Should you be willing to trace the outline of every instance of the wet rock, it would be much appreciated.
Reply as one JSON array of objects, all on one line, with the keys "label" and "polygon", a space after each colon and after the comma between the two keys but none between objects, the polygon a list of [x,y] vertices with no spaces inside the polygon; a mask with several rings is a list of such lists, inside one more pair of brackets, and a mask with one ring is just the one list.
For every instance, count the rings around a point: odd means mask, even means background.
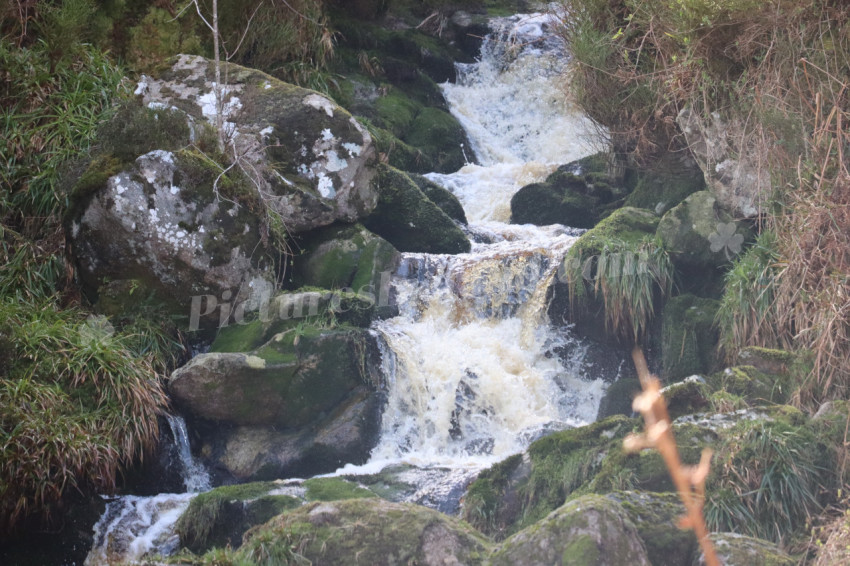
[{"label": "wet rock", "polygon": [[683,415],[692,414],[706,409],[709,404],[710,388],[702,377],[696,375],[692,375],[682,381],[668,385],[661,390],[664,396],[670,416],[673,419]]},{"label": "wet rock", "polygon": [[453,220],[462,224],[467,224],[465,212],[462,205],[458,199],[453,193],[423,176],[418,174],[409,174],[410,178],[419,188],[427,198],[433,202],[448,216]]},{"label": "wet rock", "polygon": [[531,527],[520,532],[503,542],[493,554],[490,563],[494,565],[528,566],[571,565],[591,566],[650,565],[646,549],[635,526],[621,505],[604,497],[589,495],[571,501]]},{"label": "wet rock", "polygon": [[684,153],[671,153],[666,155],[648,171],[640,171],[637,175],[637,179],[634,189],[628,196],[625,201],[626,206],[649,209],[658,215],[662,215],[667,211],[676,206],[691,194],[707,189],[702,171],[691,157]]},{"label": "wet rock", "polygon": [[614,182],[607,174],[607,156],[602,153],[590,156],[560,167],[543,182],[530,184],[517,191],[511,199],[511,222],[517,224],[529,224],[541,225],[560,224],[577,228],[592,228],[614,206],[614,202],[623,197],[629,189]]},{"label": "wet rock", "polygon": [[450,253],[459,253],[468,252],[471,246],[466,236],[454,222],[438,206],[428,199],[410,178],[402,172],[390,167],[381,165],[375,183],[379,196],[377,208],[363,222],[368,229],[386,239],[401,252]]}]

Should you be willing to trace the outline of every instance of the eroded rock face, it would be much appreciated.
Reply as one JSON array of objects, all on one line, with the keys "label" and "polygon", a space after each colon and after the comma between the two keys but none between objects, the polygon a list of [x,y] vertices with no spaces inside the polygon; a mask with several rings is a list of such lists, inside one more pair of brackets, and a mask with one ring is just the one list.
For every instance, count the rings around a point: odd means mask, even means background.
[{"label": "eroded rock face", "polygon": [[746,147],[742,141],[745,137],[742,125],[725,121],[718,112],[712,113],[710,122],[703,121],[698,115],[689,108],[685,108],[678,114],[677,121],[684,134],[692,152],[704,173],[706,182],[720,204],[738,218],[752,218],[759,214],[762,205],[769,196],[771,188],[769,175],[764,171],[759,171],[757,166],[747,154]]}]

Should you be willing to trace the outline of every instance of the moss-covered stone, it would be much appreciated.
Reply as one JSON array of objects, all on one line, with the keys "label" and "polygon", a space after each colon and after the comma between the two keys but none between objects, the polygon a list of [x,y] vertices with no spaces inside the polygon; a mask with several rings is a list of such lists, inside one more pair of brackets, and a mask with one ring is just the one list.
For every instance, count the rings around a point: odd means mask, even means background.
[{"label": "moss-covered stone", "polygon": [[280,486],[272,482],[260,482],[220,487],[194,497],[175,525],[175,529],[180,538],[181,546],[197,553],[204,552],[214,547],[239,547],[244,533],[252,527],[264,523],[273,517],[301,505],[301,499],[288,495],[275,495],[274,490]]},{"label": "moss-covered stone", "polygon": [[650,566],[646,550],[636,528],[621,505],[604,497],[589,495],[571,501],[534,525],[523,530],[503,542],[490,558],[491,565],[530,566],[558,565],[583,566],[617,566],[629,564]]},{"label": "moss-covered stone", "polygon": [[427,198],[406,174],[393,168],[382,165],[377,168],[379,173],[375,180],[379,198],[377,208],[363,221],[366,227],[387,240],[401,252],[449,253],[460,253],[469,251],[470,243],[458,226],[435,204]]},{"label": "moss-covered stone", "polygon": [[626,206],[649,209],[659,215],[676,206],[690,195],[706,189],[703,173],[690,158],[683,158],[676,154],[669,154],[664,157],[649,170],[639,172],[636,185],[625,201]]},{"label": "moss-covered stone", "polygon": [[437,108],[425,108],[419,113],[410,126],[407,135],[401,139],[410,145],[419,148],[433,159],[435,171],[444,173],[453,172],[461,168],[466,162],[463,147],[469,148],[470,145],[462,126],[451,114]]},{"label": "moss-covered stone", "polygon": [[733,366],[711,375],[710,380],[711,385],[717,390],[723,390],[730,394],[742,397],[752,405],[757,405],[766,402],[781,403],[789,399],[793,392],[794,382],[790,373],[770,374],[760,371],[752,366]]},{"label": "moss-covered stone", "polygon": [[397,89],[391,89],[388,93],[377,98],[375,105],[376,117],[375,124],[389,131],[398,138],[404,138],[418,114],[423,110],[422,105],[409,98]]},{"label": "moss-covered stone", "polygon": [[125,163],[131,162],[139,156],[154,150],[176,151],[190,144],[192,132],[185,113],[175,108],[161,107],[148,108],[136,100],[124,102],[113,118],[101,126],[98,133],[98,138],[105,155],[110,155]]},{"label": "moss-covered stone", "polygon": [[394,272],[401,255],[388,242],[359,225],[333,226],[306,234],[301,239],[302,252],[294,262],[292,281],[298,286],[313,286],[328,289],[346,289],[356,293],[377,298],[381,290],[382,279],[388,280],[389,275]]},{"label": "moss-covered stone", "polygon": [[393,503],[373,498],[341,501],[312,503],[273,519],[262,527],[247,534],[238,558],[252,556],[260,549],[272,556],[291,556],[292,549],[316,566],[355,563],[380,566],[398,564],[438,564],[453,563],[474,565],[483,563],[490,545],[485,539],[467,524],[427,508],[411,504]]},{"label": "moss-covered stone", "polygon": [[692,375],[682,381],[668,385],[662,390],[670,417],[675,419],[681,416],[695,413],[706,409],[709,405],[710,388],[702,377],[696,375]]},{"label": "moss-covered stone", "polygon": [[[734,533],[711,533],[709,537],[722,564],[726,566],[793,566],[799,562],[770,542]],[[694,559],[691,566],[705,566],[704,556],[700,553]]]},{"label": "moss-covered stone", "polygon": [[463,207],[459,200],[453,193],[441,186],[418,174],[409,174],[409,176],[424,194],[448,216],[453,220],[462,224],[468,224]]},{"label": "moss-covered stone", "polygon": [[662,361],[661,377],[667,381],[677,380],[695,374],[706,374],[712,370],[715,363],[718,338],[718,333],[713,323],[720,303],[716,300],[700,298],[689,294],[683,294],[668,300],[662,311],[661,351]]},{"label": "moss-covered stone", "polygon": [[619,503],[635,526],[646,547],[649,561],[653,566],[676,566],[690,564],[699,546],[693,530],[680,528],[680,519],[687,513],[677,493],[659,493],[640,491],[618,491],[605,495],[610,499]]},{"label": "moss-covered stone", "polygon": [[628,189],[613,182],[607,175],[607,157],[602,153],[590,156],[560,167],[542,183],[536,183],[525,186],[515,193],[511,200],[511,222],[521,224],[529,223],[538,225],[561,224],[578,228],[591,228],[614,207]]},{"label": "moss-covered stone", "polygon": [[176,399],[193,414],[208,420],[245,425],[275,425],[287,428],[305,426],[336,406],[356,389],[369,382],[365,367],[365,359],[368,336],[363,330],[323,330],[319,328],[299,327],[276,335],[265,345],[249,354],[211,353],[198,355],[188,364],[177,370],[170,378],[169,387]]},{"label": "moss-covered stone", "polygon": [[[574,324],[576,332],[600,343],[616,342],[617,337],[612,337],[606,328],[604,303],[596,297],[592,290],[595,276],[595,261],[604,250],[631,249],[640,243],[652,238],[658,223],[658,218],[649,211],[628,207],[624,207],[615,211],[581,236],[570,249],[559,267],[556,280],[549,289],[548,315],[555,324]],[[573,286],[574,294],[571,301],[569,277],[577,272],[582,280]]]}]

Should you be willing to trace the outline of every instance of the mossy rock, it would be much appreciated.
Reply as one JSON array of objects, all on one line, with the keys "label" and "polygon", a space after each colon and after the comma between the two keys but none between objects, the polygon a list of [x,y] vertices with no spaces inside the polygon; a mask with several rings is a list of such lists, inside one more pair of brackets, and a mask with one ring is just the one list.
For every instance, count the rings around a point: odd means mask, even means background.
[{"label": "mossy rock", "polygon": [[[194,135],[184,112],[175,108],[163,107],[150,108],[141,104],[137,99],[122,103],[113,118],[103,124],[98,131],[98,138],[103,154],[113,156],[123,163],[130,163],[139,156],[154,150],[176,151],[189,145]],[[215,141],[213,137],[204,141]]]},{"label": "mossy rock", "polygon": [[628,190],[617,185],[607,176],[607,157],[602,153],[590,156],[560,167],[543,182],[527,185],[515,193],[511,199],[511,222],[518,224],[531,224],[540,225],[561,224],[577,228],[591,228],[603,217],[609,213],[613,204]]},{"label": "mossy rock", "polygon": [[368,333],[360,329],[325,330],[321,328],[302,326],[276,335],[266,344],[250,353],[209,353],[199,355],[173,373],[169,381],[169,388],[175,399],[193,415],[207,420],[238,425],[274,425],[286,428],[300,427],[312,422],[335,407],[370,380],[365,367]]},{"label": "mossy rock", "polygon": [[562,504],[573,493],[582,491],[600,470],[600,463],[611,449],[621,451],[622,439],[638,425],[638,421],[619,416],[614,416],[585,426],[554,433],[534,442],[523,457],[513,456],[484,472],[469,486],[462,516],[486,533],[497,538],[504,538],[544,517]]},{"label": "mossy rock", "polygon": [[304,501],[290,495],[273,494],[279,485],[273,482],[259,482],[220,487],[194,497],[175,525],[175,529],[180,538],[181,546],[197,553],[202,553],[214,547],[223,547],[239,548],[243,534],[252,527],[262,524],[277,515],[300,506]]},{"label": "mossy rock", "polygon": [[753,237],[748,225],[736,222],[729,214],[720,207],[714,195],[708,191],[701,191],[692,194],[674,208],[665,213],[658,225],[657,234],[678,265],[712,269],[727,265],[741,251],[744,243]]},{"label": "mossy rock", "polygon": [[662,389],[669,415],[673,419],[705,410],[708,406],[711,390],[703,378],[697,375],[692,375],[682,381],[668,385]]},{"label": "mossy rock", "polygon": [[[658,218],[649,211],[628,207],[623,207],[615,211],[579,237],[567,253],[557,271],[557,278],[548,291],[548,315],[554,324],[574,324],[577,334],[603,344],[619,344],[620,337],[612,336],[605,325],[604,303],[596,297],[592,290],[595,274],[595,261],[605,248],[612,249],[628,248],[652,238],[658,223]],[[580,272],[583,279],[574,286],[574,295],[571,301],[568,274]]]},{"label": "mossy rock", "polygon": [[467,221],[464,209],[458,198],[450,191],[434,182],[419,174],[411,173],[409,177],[429,199],[433,202],[450,218],[455,221],[462,224],[467,224]]},{"label": "mossy rock", "polygon": [[472,565],[482,564],[490,549],[490,543],[467,524],[433,510],[413,504],[393,503],[374,498],[312,503],[273,519],[263,526],[248,533],[239,552],[235,554],[236,559],[254,556],[259,548],[274,556],[291,556],[293,548],[304,559],[317,566],[355,563],[379,566],[399,564],[439,564],[452,563]]},{"label": "mossy rock", "polygon": [[445,173],[453,172],[461,168],[465,163],[464,148],[471,147],[461,124],[449,113],[436,108],[425,108],[419,113],[410,126],[407,135],[401,139],[410,145],[420,149],[433,160],[434,171]]},{"label": "mossy rock", "polygon": [[662,363],[661,375],[664,380],[672,381],[696,374],[708,374],[716,363],[716,352],[719,335],[713,323],[720,303],[712,299],[701,298],[688,294],[683,294],[668,300],[662,311],[661,351]]},{"label": "mossy rock", "polygon": [[[378,295],[356,293],[341,289],[331,290],[306,287],[295,291],[281,292],[259,306],[258,312],[238,321],[219,328],[210,347],[210,352],[233,353],[258,351],[275,336],[284,333],[308,333],[313,329],[333,329],[343,327],[369,327],[377,304],[388,301],[385,290],[379,290]],[[265,351],[272,353],[271,347]]]},{"label": "mossy rock", "polygon": [[400,259],[400,253],[384,239],[370,232],[361,225],[344,225],[325,228],[303,235],[300,241],[302,253],[295,258],[291,280],[296,286],[308,286],[329,289],[343,289],[366,300],[371,298],[376,305],[384,298],[383,306],[387,306],[389,276],[394,273]]},{"label": "mossy rock", "polygon": [[567,257],[574,260],[583,260],[600,254],[605,246],[610,246],[612,242],[620,241],[630,243],[636,243],[644,240],[655,233],[659,220],[655,215],[648,211],[630,207],[624,207],[615,211],[609,216],[600,222],[592,229],[584,233],[573,245],[568,252]]},{"label": "mossy rock", "polygon": [[687,514],[678,494],[639,491],[618,491],[607,494],[606,497],[620,504],[636,527],[639,535],[645,544],[649,561],[654,566],[677,566],[690,564],[698,549],[698,543],[693,530],[680,528],[680,519]]},{"label": "mossy rock", "polygon": [[422,105],[411,99],[397,89],[391,89],[389,93],[377,98],[375,102],[375,124],[389,131],[396,137],[403,138],[410,128],[414,120],[423,109]]},{"label": "mossy rock", "polygon": [[588,495],[573,500],[553,512],[544,519],[505,540],[494,552],[490,559],[491,565],[530,566],[547,566],[551,565],[590,566],[650,565],[646,549],[633,522],[620,504],[607,498],[594,495]]},{"label": "mossy rock", "polygon": [[454,253],[468,252],[471,247],[468,239],[456,224],[435,204],[429,199],[424,194],[406,174],[391,167],[381,165],[377,168],[379,173],[374,182],[379,196],[377,208],[363,222],[368,229],[386,239],[401,252]]},{"label": "mossy rock", "polygon": [[704,175],[697,165],[689,158],[681,158],[674,154],[667,154],[649,170],[638,172],[636,185],[625,201],[626,206],[649,209],[661,216],[667,211],[676,206],[693,193],[706,189]]},{"label": "mossy rock", "polygon": [[710,383],[715,390],[722,390],[730,394],[742,397],[751,405],[758,405],[766,402],[777,403],[783,403],[789,399],[796,384],[792,375],[788,372],[777,374],[770,374],[760,371],[753,366],[733,366],[710,375]]}]

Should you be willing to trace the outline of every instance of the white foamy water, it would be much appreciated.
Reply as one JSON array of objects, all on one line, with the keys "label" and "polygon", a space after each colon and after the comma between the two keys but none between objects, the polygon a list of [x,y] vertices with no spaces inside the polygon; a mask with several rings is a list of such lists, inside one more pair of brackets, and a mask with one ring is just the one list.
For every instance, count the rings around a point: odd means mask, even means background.
[{"label": "white foamy water", "polygon": [[545,295],[557,267],[578,233],[562,226],[537,227],[508,225],[511,196],[523,185],[545,179],[557,166],[594,152],[592,124],[567,102],[563,79],[567,55],[553,32],[556,21],[552,15],[532,14],[499,19],[492,26],[498,31],[485,40],[478,64],[462,66],[458,83],[443,85],[452,112],[463,124],[481,164],[467,165],[454,174],[428,174],[429,178],[452,191],[464,206],[474,238],[488,242],[474,244],[471,253],[451,256],[406,253],[393,281],[401,316],[375,324],[383,340],[383,370],[390,386],[381,439],[368,468],[373,470],[378,463],[403,462],[423,466],[475,468],[517,453],[546,431],[585,424],[595,419],[604,386],[601,380],[587,381],[578,378],[579,360],[561,360],[556,352],[573,338],[550,327],[545,311]]},{"label": "white foamy water", "polygon": [[555,32],[558,22],[553,14],[527,14],[494,20],[492,26],[496,31],[485,39],[479,63],[461,66],[457,83],[442,86],[451,111],[465,128],[480,165],[469,165],[452,174],[429,174],[428,177],[453,191],[461,201],[471,222],[492,220],[508,222],[510,213],[509,204],[511,196],[524,185],[544,180],[557,166],[598,151],[599,143],[594,125],[568,100],[565,80],[568,55]]}]

